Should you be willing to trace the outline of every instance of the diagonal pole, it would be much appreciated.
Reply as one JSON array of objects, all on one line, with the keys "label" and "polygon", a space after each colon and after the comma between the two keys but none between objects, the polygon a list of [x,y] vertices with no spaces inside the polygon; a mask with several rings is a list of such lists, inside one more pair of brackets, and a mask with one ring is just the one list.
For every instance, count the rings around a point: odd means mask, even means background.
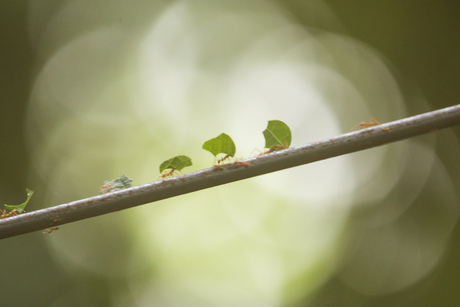
[{"label": "diagonal pole", "polygon": [[331,138],[239,161],[241,163],[230,163],[218,168],[214,167],[138,186],[115,192],[79,200],[23,214],[0,220],[0,239],[11,237],[101,215],[184,194],[293,167],[375,147],[454,126],[460,124],[460,104],[450,107],[410,117]]}]

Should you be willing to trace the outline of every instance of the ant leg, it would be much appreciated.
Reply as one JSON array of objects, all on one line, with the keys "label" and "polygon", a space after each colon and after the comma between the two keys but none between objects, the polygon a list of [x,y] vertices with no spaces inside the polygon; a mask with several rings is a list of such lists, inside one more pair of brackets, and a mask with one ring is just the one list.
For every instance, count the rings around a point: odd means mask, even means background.
[{"label": "ant leg", "polygon": [[382,124],[382,122],[381,122],[374,117],[371,117],[370,122],[371,123],[375,123],[373,124],[378,125]]}]

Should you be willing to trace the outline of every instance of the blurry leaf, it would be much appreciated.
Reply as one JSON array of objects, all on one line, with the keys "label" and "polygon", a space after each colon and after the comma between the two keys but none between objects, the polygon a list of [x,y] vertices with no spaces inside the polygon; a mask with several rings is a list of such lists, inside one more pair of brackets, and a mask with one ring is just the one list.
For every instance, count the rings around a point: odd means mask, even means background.
[{"label": "blurry leaf", "polygon": [[25,202],[19,205],[4,205],[6,209],[11,210],[16,210],[20,213],[22,213],[23,212],[25,207],[34,193],[35,192],[26,188],[27,196],[27,198]]},{"label": "blurry leaf", "polygon": [[236,147],[231,137],[224,133],[223,133],[218,136],[205,142],[202,147],[204,149],[210,152],[215,156],[216,156],[221,153],[225,154],[232,157],[234,156],[236,151]]},{"label": "blurry leaf", "polygon": [[167,169],[176,170],[180,171],[181,170],[185,167],[193,165],[192,164],[191,158],[188,157],[184,155],[180,155],[172,158],[163,162],[160,166],[160,173]]},{"label": "blurry leaf", "polygon": [[265,138],[266,143],[265,144],[265,148],[267,148],[271,151],[275,151],[287,148],[291,145],[291,131],[289,127],[283,122],[278,120],[272,120],[268,122],[267,129],[262,132]]},{"label": "blurry leaf", "polygon": [[122,175],[119,179],[120,183],[125,187],[123,188],[128,188],[132,186],[132,179],[131,179],[124,175]]},{"label": "blurry leaf", "polygon": [[104,185],[100,188],[100,194],[112,192],[128,188],[132,186],[132,179],[131,179],[124,175],[120,176],[122,177],[109,181],[104,181]]}]

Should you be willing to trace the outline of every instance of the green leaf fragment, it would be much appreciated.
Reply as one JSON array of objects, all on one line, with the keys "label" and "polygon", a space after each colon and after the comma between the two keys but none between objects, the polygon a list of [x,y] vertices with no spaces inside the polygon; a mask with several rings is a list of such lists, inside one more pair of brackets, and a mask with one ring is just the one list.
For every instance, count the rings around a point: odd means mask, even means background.
[{"label": "green leaf fragment", "polygon": [[11,210],[16,210],[20,213],[22,213],[27,204],[34,193],[35,192],[31,190],[27,188],[26,187],[27,197],[27,198],[25,202],[19,205],[4,205],[6,209]]},{"label": "green leaf fragment", "polygon": [[160,166],[159,171],[160,169],[160,173],[167,169],[176,170],[180,171],[185,167],[191,166],[192,164],[191,158],[187,156],[183,155],[179,155],[163,162]]},{"label": "green leaf fragment", "polygon": [[99,189],[101,189],[100,194],[102,194],[116,191],[128,188],[132,186],[132,179],[131,179],[124,175],[120,176],[122,177],[109,181],[104,181],[104,185]]},{"label": "green leaf fragment", "polygon": [[125,187],[123,188],[128,188],[132,186],[132,179],[131,179],[124,175],[122,175],[119,179],[120,183]]},{"label": "green leaf fragment", "polygon": [[221,153],[224,154],[228,155],[232,157],[234,156],[236,151],[236,147],[235,144],[231,138],[231,137],[224,133],[223,133],[218,136],[205,142],[202,147],[204,149],[210,152],[215,156],[216,156]]},{"label": "green leaf fragment", "polygon": [[271,151],[275,151],[284,149],[289,147],[291,143],[291,139],[292,137],[290,128],[283,122],[279,120],[272,120],[268,122],[267,129],[262,132],[265,138],[266,143],[265,144],[265,148],[267,148]]}]

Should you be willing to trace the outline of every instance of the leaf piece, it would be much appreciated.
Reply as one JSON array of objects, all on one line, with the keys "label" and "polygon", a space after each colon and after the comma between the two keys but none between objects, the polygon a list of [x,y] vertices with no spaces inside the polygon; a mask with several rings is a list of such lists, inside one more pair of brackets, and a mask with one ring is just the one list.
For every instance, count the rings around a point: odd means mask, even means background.
[{"label": "leaf piece", "polygon": [[235,155],[236,149],[236,148],[235,144],[231,138],[231,137],[224,133],[223,133],[218,136],[205,142],[202,147],[204,149],[216,156],[221,153],[232,157]]},{"label": "leaf piece", "polygon": [[132,179],[131,179],[124,175],[120,176],[122,177],[109,181],[104,181],[104,185],[100,187],[100,194],[103,194],[111,192],[117,191],[128,188],[132,186]]},{"label": "leaf piece", "polygon": [[31,190],[27,188],[26,187],[27,197],[27,198],[25,202],[19,205],[4,205],[6,209],[11,210],[15,210],[19,213],[21,213],[23,212],[25,207],[34,193],[35,192]]},{"label": "leaf piece", "polygon": [[164,170],[168,169],[180,171],[185,167],[193,165],[190,157],[183,155],[179,155],[163,162],[160,166],[159,169],[161,174]]},{"label": "leaf piece", "polygon": [[290,128],[283,122],[279,120],[272,120],[268,122],[266,130],[262,131],[265,139],[265,148],[268,148],[270,152],[281,150],[289,147],[291,143],[291,139],[292,137]]}]

